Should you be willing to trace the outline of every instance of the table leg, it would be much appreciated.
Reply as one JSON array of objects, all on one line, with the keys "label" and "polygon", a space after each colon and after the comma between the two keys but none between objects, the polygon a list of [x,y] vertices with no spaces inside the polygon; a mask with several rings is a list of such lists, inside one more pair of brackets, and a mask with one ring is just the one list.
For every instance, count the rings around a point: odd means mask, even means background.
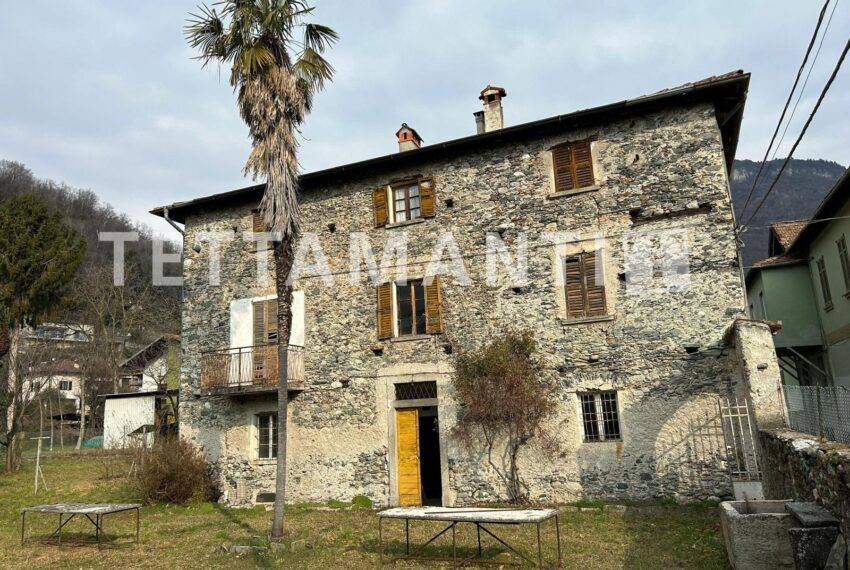
[{"label": "table leg", "polygon": [[405,519],[405,526],[406,548],[406,555],[409,556],[410,552],[410,547],[409,526],[409,519]]},{"label": "table leg", "polygon": [[556,533],[557,546],[558,564],[558,568],[562,567],[561,545],[560,538],[559,521],[559,517],[556,513],[555,517]]},{"label": "table leg", "polygon": [[478,556],[480,559],[482,556],[481,537],[481,533],[480,524],[476,523],[477,536],[477,540]]},{"label": "table leg", "polygon": [[61,512],[59,515],[58,540],[58,544],[61,544],[61,533],[63,524],[62,523],[63,516]]},{"label": "table leg", "polygon": [[536,525],[538,554],[538,562],[537,567],[542,569],[542,553],[541,542],[540,525],[539,521]]},{"label": "table leg", "polygon": [[25,537],[25,525],[26,511],[23,511],[22,514],[21,535],[21,545],[25,544],[24,543]]},{"label": "table leg", "polygon": [[137,545],[139,543],[140,533],[140,509],[136,508],[136,541]]},{"label": "table leg", "polygon": [[101,523],[102,519],[101,515],[96,515],[95,517],[96,535],[96,539],[99,549],[101,545],[101,532],[100,534],[101,527]]},{"label": "table leg", "polygon": [[379,556],[380,564],[383,565],[383,549],[382,530],[382,526],[383,518],[378,516],[379,524]]},{"label": "table leg", "polygon": [[452,544],[453,564],[453,568],[457,568],[456,545],[456,522],[452,522]]}]

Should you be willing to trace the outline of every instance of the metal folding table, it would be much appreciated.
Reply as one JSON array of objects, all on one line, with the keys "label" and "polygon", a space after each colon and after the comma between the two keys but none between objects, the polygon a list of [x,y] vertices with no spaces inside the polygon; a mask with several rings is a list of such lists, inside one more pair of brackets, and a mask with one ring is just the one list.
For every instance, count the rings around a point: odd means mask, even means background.
[{"label": "metal folding table", "polygon": [[[558,562],[556,567],[560,568],[562,563],[558,511],[554,509],[508,509],[486,508],[411,507],[397,507],[378,512],[380,561],[384,565],[383,519],[397,519],[405,521],[405,555],[392,558],[391,562],[398,560],[443,560],[453,562],[454,567],[473,560],[477,563],[512,564],[501,560],[482,560],[481,532],[483,532],[522,559],[538,568],[543,568],[543,561],[541,535],[541,524],[553,518],[555,523]],[[528,557],[495,533],[491,527],[495,525],[520,525],[523,524],[536,524],[537,562]],[[477,542],[477,558],[458,560],[457,551],[456,526],[460,523],[468,523],[476,526]],[[434,521],[448,524],[445,528],[433,536],[411,554],[410,531],[411,520]],[[417,556],[430,544],[450,530],[452,538],[452,557],[447,559]]]},{"label": "metal folding table", "polygon": [[140,519],[140,504],[117,504],[57,503],[23,508],[21,512],[22,516],[21,533],[21,544],[25,543],[26,519],[26,513],[36,513],[58,515],[58,526],[48,538],[57,538],[57,543],[61,545],[62,529],[77,516],[84,517],[95,527],[95,534],[96,542],[100,546],[102,538],[112,541],[104,531],[103,524],[104,516],[134,510],[136,511],[136,533],[135,542],[139,543]]}]

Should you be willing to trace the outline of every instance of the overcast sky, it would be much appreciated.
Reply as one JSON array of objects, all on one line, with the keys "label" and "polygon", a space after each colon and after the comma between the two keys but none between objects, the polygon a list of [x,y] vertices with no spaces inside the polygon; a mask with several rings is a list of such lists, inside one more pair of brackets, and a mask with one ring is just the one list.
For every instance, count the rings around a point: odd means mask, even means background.
[{"label": "overcast sky", "polygon": [[[615,2],[464,0],[318,0],[315,20],[335,28],[342,39],[328,56],[337,71],[334,82],[318,98],[303,135],[301,161],[306,172],[397,151],[394,133],[402,121],[416,128],[429,144],[475,133],[472,113],[479,109],[478,92],[488,83],[506,87],[505,118],[507,126],[620,100],[740,68],[753,73],[737,157],[760,160],[823,4],[815,0]],[[95,191],[103,200],[163,233],[174,232],[163,222],[146,213],[152,207],[240,187],[249,183],[240,174],[249,146],[225,72],[202,70],[184,41],[182,28],[195,0],[28,0],[24,2],[0,1],[0,158],[21,161],[38,175]],[[850,61],[836,81],[796,156],[850,162]],[[811,108],[850,33],[850,1],[837,6],[829,32],[783,148],[788,147]]]}]

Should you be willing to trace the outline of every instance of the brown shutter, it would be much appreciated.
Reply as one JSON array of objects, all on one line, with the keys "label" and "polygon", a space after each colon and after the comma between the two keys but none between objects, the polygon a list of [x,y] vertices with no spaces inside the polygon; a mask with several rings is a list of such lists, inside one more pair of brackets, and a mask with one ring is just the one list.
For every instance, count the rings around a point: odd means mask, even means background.
[{"label": "brown shutter", "polygon": [[580,257],[571,257],[564,260],[565,272],[565,280],[567,315],[568,318],[581,318],[585,316],[585,295],[581,259]]},{"label": "brown shutter", "polygon": [[591,144],[589,140],[572,144],[573,156],[574,184],[574,188],[584,188],[594,185],[594,179],[591,154]]},{"label": "brown shutter", "polygon": [[386,225],[388,221],[387,187],[381,187],[374,190],[372,194],[375,224],[376,227],[381,227]]},{"label": "brown shutter", "polygon": [[[600,250],[595,252],[589,253],[583,255],[584,265],[585,287],[587,298],[587,307],[586,316],[590,317],[595,316],[602,316],[606,315],[606,305],[604,281],[601,269],[602,259]],[[597,274],[597,267],[601,270]]]},{"label": "brown shutter", "polygon": [[252,213],[252,231],[256,233],[261,233],[266,231],[263,217],[260,211],[257,210]]},{"label": "brown shutter", "polygon": [[266,342],[275,343],[278,341],[278,303],[277,299],[273,299],[266,301]]},{"label": "brown shutter", "polygon": [[444,332],[443,323],[441,301],[440,281],[439,276],[434,276],[430,285],[424,285],[425,293],[426,331],[427,334],[439,334]]},{"label": "brown shutter", "polygon": [[266,317],[265,302],[261,301],[253,302],[253,345],[256,346],[265,344],[266,340]]},{"label": "brown shutter", "polygon": [[421,216],[425,218],[434,217],[436,213],[436,189],[434,179],[430,177],[424,177],[419,179],[419,185],[420,207]]},{"label": "brown shutter", "polygon": [[558,192],[572,190],[574,187],[573,181],[572,154],[570,145],[557,147],[552,151],[555,182],[555,190]]},{"label": "brown shutter", "polygon": [[392,290],[393,283],[385,283],[377,286],[377,331],[378,339],[385,339],[393,336]]},{"label": "brown shutter", "polygon": [[590,141],[582,141],[560,146],[552,149],[552,153],[555,184],[555,190],[559,192],[593,186],[595,182],[594,179]]}]

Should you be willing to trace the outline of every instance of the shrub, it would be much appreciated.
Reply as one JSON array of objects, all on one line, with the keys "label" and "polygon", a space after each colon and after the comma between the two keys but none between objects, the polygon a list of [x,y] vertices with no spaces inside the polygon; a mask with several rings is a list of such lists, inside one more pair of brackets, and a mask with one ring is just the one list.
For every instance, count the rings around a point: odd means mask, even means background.
[{"label": "shrub", "polygon": [[182,504],[192,500],[203,502],[213,499],[216,493],[210,475],[210,471],[204,456],[198,448],[190,442],[177,438],[166,438],[157,442],[151,449],[138,451],[136,474],[137,486],[143,500],[147,503],[171,503]]},{"label": "shrub", "polygon": [[352,500],[352,505],[356,508],[360,508],[371,509],[373,506],[373,501],[369,498],[362,495],[357,495]]}]

